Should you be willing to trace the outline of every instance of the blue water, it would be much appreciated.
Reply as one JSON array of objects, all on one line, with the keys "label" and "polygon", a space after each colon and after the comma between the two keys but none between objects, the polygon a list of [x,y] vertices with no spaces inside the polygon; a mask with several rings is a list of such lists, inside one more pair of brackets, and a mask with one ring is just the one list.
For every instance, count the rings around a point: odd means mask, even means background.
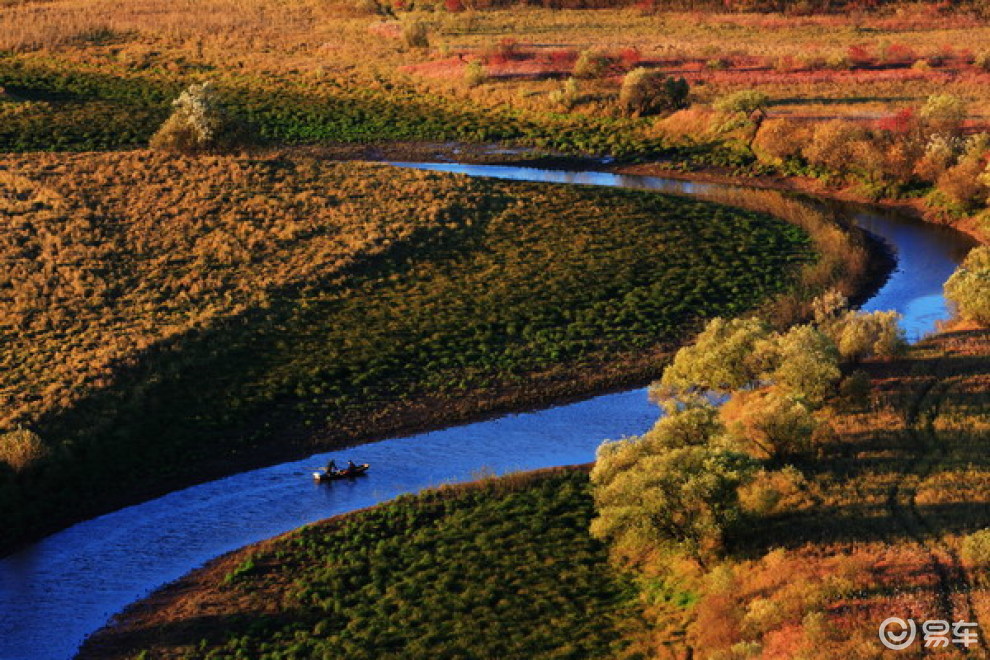
[{"label": "blue water", "polygon": [[[643,388],[538,411],[368,444],[352,449],[247,472],[180,491],[70,527],[0,561],[0,660],[58,659],[72,657],[82,640],[128,604],[220,554],[324,518],[377,503],[403,493],[486,474],[589,462],[601,441],[645,432],[657,418],[660,411],[648,401]],[[860,224],[890,243],[897,252],[898,268],[880,292],[865,305],[866,309],[894,309],[904,314],[903,326],[911,338],[933,330],[937,321],[948,316],[940,287],[973,243],[966,237],[954,231],[848,206]],[[630,187],[700,195],[720,186],[646,177],[583,172],[546,171],[512,167],[437,164],[405,164],[418,167],[516,179]],[[373,464],[369,477],[323,485],[314,484],[309,473],[332,457],[340,464],[350,458]]]}]

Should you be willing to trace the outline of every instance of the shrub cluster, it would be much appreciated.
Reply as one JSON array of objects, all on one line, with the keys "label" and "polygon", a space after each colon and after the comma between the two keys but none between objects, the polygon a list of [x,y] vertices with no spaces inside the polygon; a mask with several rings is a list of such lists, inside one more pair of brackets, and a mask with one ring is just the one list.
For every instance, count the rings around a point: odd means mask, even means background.
[{"label": "shrub cluster", "polygon": [[990,324],[990,247],[980,246],[972,250],[954,274],[946,282],[944,286],[946,298],[955,306],[957,312],[961,318],[985,325]]},{"label": "shrub cluster", "polygon": [[[953,215],[967,214],[986,208],[990,197],[990,175],[986,166],[990,158],[990,135],[983,133],[963,137],[963,124],[967,117],[967,104],[958,97],[947,94],[932,95],[919,109],[906,108],[878,121],[872,126],[843,119],[836,119],[814,124],[787,119],[770,119],[764,122],[752,142],[752,151],[760,161],[789,171],[816,175],[842,182],[859,183],[863,192],[873,197],[896,196],[912,189],[931,188],[928,200],[933,207]],[[720,107],[732,99],[726,99],[716,105]]]},{"label": "shrub cluster", "polygon": [[[190,608],[177,614],[173,622],[122,641],[136,657],[144,643],[154,655],[194,655],[204,658],[246,657],[262,659],[339,657],[354,658],[469,658],[575,658],[610,657],[627,645],[622,636],[635,629],[640,610],[631,578],[609,566],[606,549],[587,534],[592,505],[585,472],[574,471],[536,476],[511,476],[464,487],[450,487],[401,498],[377,507],[297,531],[241,555],[221,583],[193,597],[207,596],[223,614],[216,625],[202,625]],[[271,603],[278,603],[278,615],[271,615]]]},{"label": "shrub cluster", "polygon": [[[778,474],[780,462],[814,451],[822,418],[816,414],[840,381],[839,354],[858,359],[893,354],[902,343],[895,313],[866,314],[849,311],[844,298],[832,292],[815,301],[816,324],[796,325],[785,332],[774,332],[759,319],[711,320],[692,345],[680,349],[651,392],[668,413],[644,436],[602,444],[592,474],[598,516],[592,525],[592,534],[612,541],[622,556],[635,560],[654,552],[685,552],[702,561],[718,550],[743,516],[740,494],[744,488],[750,511],[774,511],[784,494],[774,492],[774,486],[794,483],[793,467],[786,475]],[[730,396],[719,410],[708,399],[714,394]],[[757,471],[761,461],[771,461],[764,470]],[[750,486],[757,474],[761,476],[759,486]],[[837,344],[848,343],[844,353]]]},{"label": "shrub cluster", "polygon": [[633,116],[642,116],[674,111],[686,107],[689,90],[688,84],[684,78],[677,78],[641,67],[637,67],[624,76],[618,100],[621,111]]}]

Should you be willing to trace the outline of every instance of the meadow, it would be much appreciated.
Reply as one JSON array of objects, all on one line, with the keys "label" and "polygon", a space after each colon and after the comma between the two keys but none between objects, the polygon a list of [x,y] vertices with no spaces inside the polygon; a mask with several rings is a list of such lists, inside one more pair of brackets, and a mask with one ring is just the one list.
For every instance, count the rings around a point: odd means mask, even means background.
[{"label": "meadow", "polygon": [[[610,657],[625,653],[624,635],[641,624],[634,583],[609,565],[605,548],[586,534],[592,510],[585,470],[557,470],[535,475],[517,475],[404,496],[385,505],[316,524],[228,556],[181,582],[149,620],[137,612],[124,631],[110,631],[91,640],[78,657],[292,658],[331,655],[353,658],[408,657],[505,657],[560,658]],[[168,632],[162,638],[159,624],[167,621]],[[192,608],[182,592],[196,600]]]},{"label": "meadow", "polygon": [[65,520],[174,485],[273,458],[518,407],[650,379],[670,349],[709,316],[741,313],[793,288],[822,262],[831,268],[854,251],[841,241],[825,250],[798,227],[758,213],[654,194],[597,188],[502,182],[356,163],[339,164],[286,156],[181,158],[145,153],[6,156],[0,163],[5,209],[13,219],[3,239],[3,430],[29,429],[42,439],[37,461],[3,467],[4,546],[52,528]]}]

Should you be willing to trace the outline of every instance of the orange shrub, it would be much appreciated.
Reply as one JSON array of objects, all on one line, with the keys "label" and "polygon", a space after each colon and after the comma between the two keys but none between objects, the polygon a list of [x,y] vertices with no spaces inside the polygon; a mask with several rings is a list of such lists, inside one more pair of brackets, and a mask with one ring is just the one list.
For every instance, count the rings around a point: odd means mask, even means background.
[{"label": "orange shrub", "polygon": [[802,148],[809,141],[812,131],[808,124],[788,119],[770,119],[763,123],[752,144],[752,148],[757,157],[762,161],[780,165],[787,160],[801,156]]},{"label": "orange shrub", "polygon": [[987,186],[981,181],[981,177],[986,167],[981,159],[970,157],[963,160],[940,175],[937,180],[937,189],[962,210],[969,211],[985,203],[987,199]]}]

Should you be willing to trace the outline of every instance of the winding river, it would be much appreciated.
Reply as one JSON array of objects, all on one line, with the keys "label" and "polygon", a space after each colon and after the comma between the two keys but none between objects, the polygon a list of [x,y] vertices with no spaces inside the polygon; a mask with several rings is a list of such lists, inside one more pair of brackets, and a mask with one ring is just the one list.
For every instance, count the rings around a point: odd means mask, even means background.
[{"label": "winding river", "polygon": [[[372,505],[400,494],[448,482],[467,480],[483,474],[589,462],[601,440],[643,433],[659,415],[642,389],[594,397],[577,403],[368,444],[352,451],[343,451],[247,472],[193,487],[72,526],[0,561],[0,660],[64,659],[72,656],[82,641],[123,607],[220,554],[333,515]],[[898,267],[884,287],[863,308],[901,311],[908,338],[917,339],[948,315],[941,293],[943,283],[973,244],[970,238],[953,230],[854,205],[836,206],[897,251]],[[594,172],[549,171],[518,167],[424,163],[395,163],[402,166],[522,180],[629,187],[700,196],[726,186]],[[374,464],[369,478],[326,485],[314,484],[308,473],[332,456],[339,463],[353,457]]]}]

